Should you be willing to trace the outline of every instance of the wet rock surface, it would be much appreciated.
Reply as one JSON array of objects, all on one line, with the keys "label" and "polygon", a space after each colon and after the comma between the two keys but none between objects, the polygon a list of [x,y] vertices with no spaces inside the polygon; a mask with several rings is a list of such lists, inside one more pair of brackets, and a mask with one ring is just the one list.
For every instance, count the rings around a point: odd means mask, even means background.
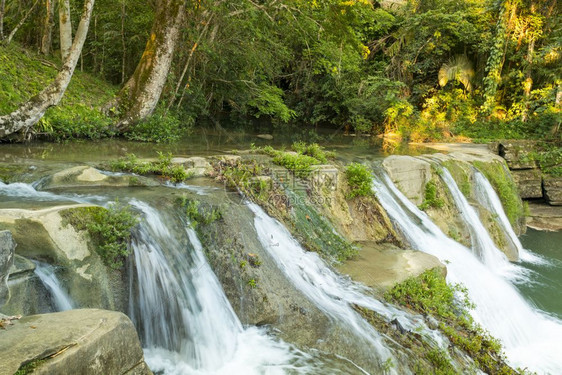
[{"label": "wet rock surface", "polygon": [[84,309],[48,314],[27,316],[19,320],[15,320],[0,333],[0,361],[3,373],[11,375],[26,365],[34,364],[36,367],[32,374],[144,374],[151,374],[143,359],[143,354],[137,334],[131,320],[122,313],[93,309]]}]

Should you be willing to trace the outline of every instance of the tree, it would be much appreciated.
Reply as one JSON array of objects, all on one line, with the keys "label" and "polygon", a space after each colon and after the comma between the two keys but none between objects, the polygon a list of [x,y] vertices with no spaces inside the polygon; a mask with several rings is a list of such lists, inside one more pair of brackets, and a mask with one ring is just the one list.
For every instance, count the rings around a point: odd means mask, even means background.
[{"label": "tree", "polygon": [[51,51],[52,41],[52,33],[54,18],[54,5],[52,0],[45,0],[45,14],[42,33],[40,49],[41,53],[45,55],[49,55]]},{"label": "tree", "polygon": [[39,0],[36,0],[33,4],[24,15],[21,19],[19,23],[14,27],[4,42],[5,46],[6,45],[10,44],[12,40],[16,33],[25,22],[29,16],[33,11]]},{"label": "tree", "polygon": [[4,24],[5,2],[5,0],[0,0],[0,40],[1,42],[4,38],[4,32],[3,28]]},{"label": "tree", "polygon": [[4,138],[18,131],[26,131],[37,123],[43,116],[45,112],[49,107],[57,105],[60,101],[70,82],[83,47],[87,34],[95,0],[85,0],[81,19],[76,34],[75,39],[70,49],[68,57],[61,68],[54,81],[42,91],[28,100],[16,110],[8,115],[0,116],[0,139]]},{"label": "tree", "polygon": [[59,5],[59,24],[60,36],[61,58],[64,62],[69,55],[72,44],[72,31],[70,13],[70,0],[60,0]]},{"label": "tree", "polygon": [[151,115],[159,101],[169,71],[172,63],[174,53],[179,37],[179,30],[183,19],[185,8],[185,0],[157,0],[156,11],[150,36],[142,56],[133,75],[122,88],[117,97],[117,106],[120,118],[116,128],[121,131],[125,131],[130,125]]}]

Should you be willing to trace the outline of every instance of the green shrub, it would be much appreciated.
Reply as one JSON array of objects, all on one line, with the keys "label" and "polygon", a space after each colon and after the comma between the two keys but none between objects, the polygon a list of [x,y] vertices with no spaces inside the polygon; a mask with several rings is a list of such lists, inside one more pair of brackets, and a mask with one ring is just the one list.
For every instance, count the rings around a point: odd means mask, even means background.
[{"label": "green shrub", "polygon": [[194,122],[193,118],[188,118],[184,124],[181,123],[177,115],[164,111],[159,109],[150,117],[132,126],[125,136],[127,139],[145,142],[168,143],[178,141],[183,134],[189,132]]},{"label": "green shrub", "polygon": [[197,228],[198,224],[208,225],[222,218],[222,214],[219,208],[211,207],[203,207],[199,201],[195,200],[190,200],[185,196],[181,198],[181,205],[184,209],[187,217],[189,219],[190,223],[193,228]]},{"label": "green shrub", "polygon": [[437,190],[437,185],[434,180],[430,180],[425,186],[424,196],[424,200],[420,207],[421,210],[425,210],[430,207],[437,208],[441,208],[445,205],[443,199],[439,198]]},{"label": "green shrub", "polygon": [[304,142],[295,142],[292,146],[293,150],[300,154],[310,156],[318,160],[323,163],[327,163],[329,158],[335,158],[335,153],[329,151],[325,151],[324,148],[316,143],[307,144]]},{"label": "green shrub", "polygon": [[103,260],[105,265],[114,269],[119,269],[123,267],[123,262],[129,254],[129,243],[131,235],[131,230],[138,222],[138,217],[129,206],[125,206],[118,203],[112,203],[107,208],[99,207],[81,207],[63,211],[62,210],[61,215],[66,222],[72,225],[79,230],[87,230],[89,233],[95,245],[96,250]]},{"label": "green shrub", "polygon": [[[500,342],[474,322],[469,312],[474,306],[469,299],[466,289],[458,284],[448,285],[444,277],[439,270],[433,269],[427,271],[416,277],[410,278],[387,291],[384,296],[387,300],[409,308],[421,314],[433,316],[440,321],[439,328],[449,339],[454,345],[463,350],[472,357],[481,370],[490,374],[515,374],[519,373],[506,365]],[[428,353],[428,359],[436,368],[445,364],[445,358],[439,352]]]},{"label": "green shrub", "polygon": [[182,165],[174,165],[171,160],[173,156],[169,153],[165,154],[158,152],[158,159],[154,162],[142,162],[133,154],[127,154],[126,158],[121,158],[110,163],[110,168],[114,171],[130,172],[142,175],[154,174],[159,175],[176,183],[184,181],[191,177],[191,176]]},{"label": "green shrub", "polygon": [[353,198],[359,196],[374,196],[372,188],[372,175],[370,170],[365,166],[359,163],[350,163],[346,168],[346,177],[348,184],[350,188],[350,192],[347,194],[347,198]]},{"label": "green shrub", "polygon": [[281,152],[272,158],[273,163],[280,165],[293,172],[295,176],[303,178],[307,177],[311,174],[312,170],[312,165],[316,165],[322,163],[317,159],[310,156],[300,154],[296,154],[285,152]]}]

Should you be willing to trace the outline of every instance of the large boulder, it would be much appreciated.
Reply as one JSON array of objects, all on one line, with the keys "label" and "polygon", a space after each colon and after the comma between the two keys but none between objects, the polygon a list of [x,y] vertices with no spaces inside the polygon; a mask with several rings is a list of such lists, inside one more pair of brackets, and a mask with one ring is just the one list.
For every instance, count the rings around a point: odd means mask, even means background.
[{"label": "large boulder", "polygon": [[25,374],[79,374],[83,375],[96,374],[152,374],[144,362],[142,349],[135,329],[129,318],[122,313],[95,309],[83,309],[40,315],[31,315],[15,321],[0,333],[0,360],[3,374],[13,374],[20,370],[26,370]]},{"label": "large boulder", "polygon": [[562,177],[557,177],[545,176],[543,180],[544,193],[546,201],[551,205],[556,206],[562,206]]},{"label": "large boulder", "polygon": [[542,185],[542,175],[540,169],[528,169],[526,170],[516,170],[510,171],[516,184],[520,195],[522,199],[539,198],[543,198]]},{"label": "large boulder", "polygon": [[[125,311],[128,303],[128,295],[126,285],[122,273],[106,267],[97,252],[87,232],[77,230],[71,225],[65,222],[62,213],[66,210],[71,210],[84,205],[68,205],[66,206],[57,206],[39,210],[9,209],[0,210],[0,229],[6,229],[10,230],[18,246],[16,250],[19,255],[38,260],[57,266],[57,276],[68,289],[69,295],[80,307],[100,307],[114,310]],[[19,311],[9,308],[11,312],[25,315],[39,312],[30,310]],[[12,301],[19,306],[30,306],[24,301]],[[17,298],[28,298],[23,295]]]},{"label": "large boulder", "polygon": [[425,186],[430,180],[432,175],[430,162],[409,156],[400,156],[394,155],[386,158],[383,162],[383,167],[396,185],[407,198],[417,205],[422,204],[424,195]]},{"label": "large boulder", "polygon": [[9,272],[13,264],[14,260],[14,252],[16,245],[13,239],[10,231],[4,230],[6,231],[0,231],[0,307],[5,304],[8,300],[10,295],[7,283]]}]

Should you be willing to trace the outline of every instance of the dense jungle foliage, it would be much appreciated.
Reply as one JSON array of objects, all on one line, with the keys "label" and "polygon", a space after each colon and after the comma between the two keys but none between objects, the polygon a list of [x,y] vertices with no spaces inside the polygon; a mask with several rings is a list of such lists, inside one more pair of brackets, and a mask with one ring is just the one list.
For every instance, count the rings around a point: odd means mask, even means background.
[{"label": "dense jungle foliage", "polygon": [[[562,11],[557,0],[412,0],[405,1],[335,0],[247,0],[231,1],[191,0],[186,3],[173,59],[154,117],[141,120],[123,133],[136,140],[172,139],[202,122],[224,126],[231,124],[243,125],[258,121],[272,121],[277,127],[290,122],[303,127],[332,126],[350,132],[379,134],[394,132],[411,141],[512,138],[537,138],[560,143],[562,84]],[[108,100],[134,72],[150,38],[156,10],[170,1],[98,0],[95,4],[89,31],[77,69],[89,74],[76,74],[60,106],[49,109],[34,131],[59,139],[80,137],[93,138],[114,135]],[[45,0],[2,0],[3,28],[0,38],[5,37],[21,23],[11,45],[0,46],[0,115],[12,110],[43,83],[47,69],[53,77],[60,63],[58,24],[49,15],[49,8],[57,5]],[[78,25],[83,1],[70,0],[72,27]],[[97,81],[96,90],[82,89]],[[86,98],[78,105],[76,95]],[[44,48],[47,31],[50,45]]]}]

